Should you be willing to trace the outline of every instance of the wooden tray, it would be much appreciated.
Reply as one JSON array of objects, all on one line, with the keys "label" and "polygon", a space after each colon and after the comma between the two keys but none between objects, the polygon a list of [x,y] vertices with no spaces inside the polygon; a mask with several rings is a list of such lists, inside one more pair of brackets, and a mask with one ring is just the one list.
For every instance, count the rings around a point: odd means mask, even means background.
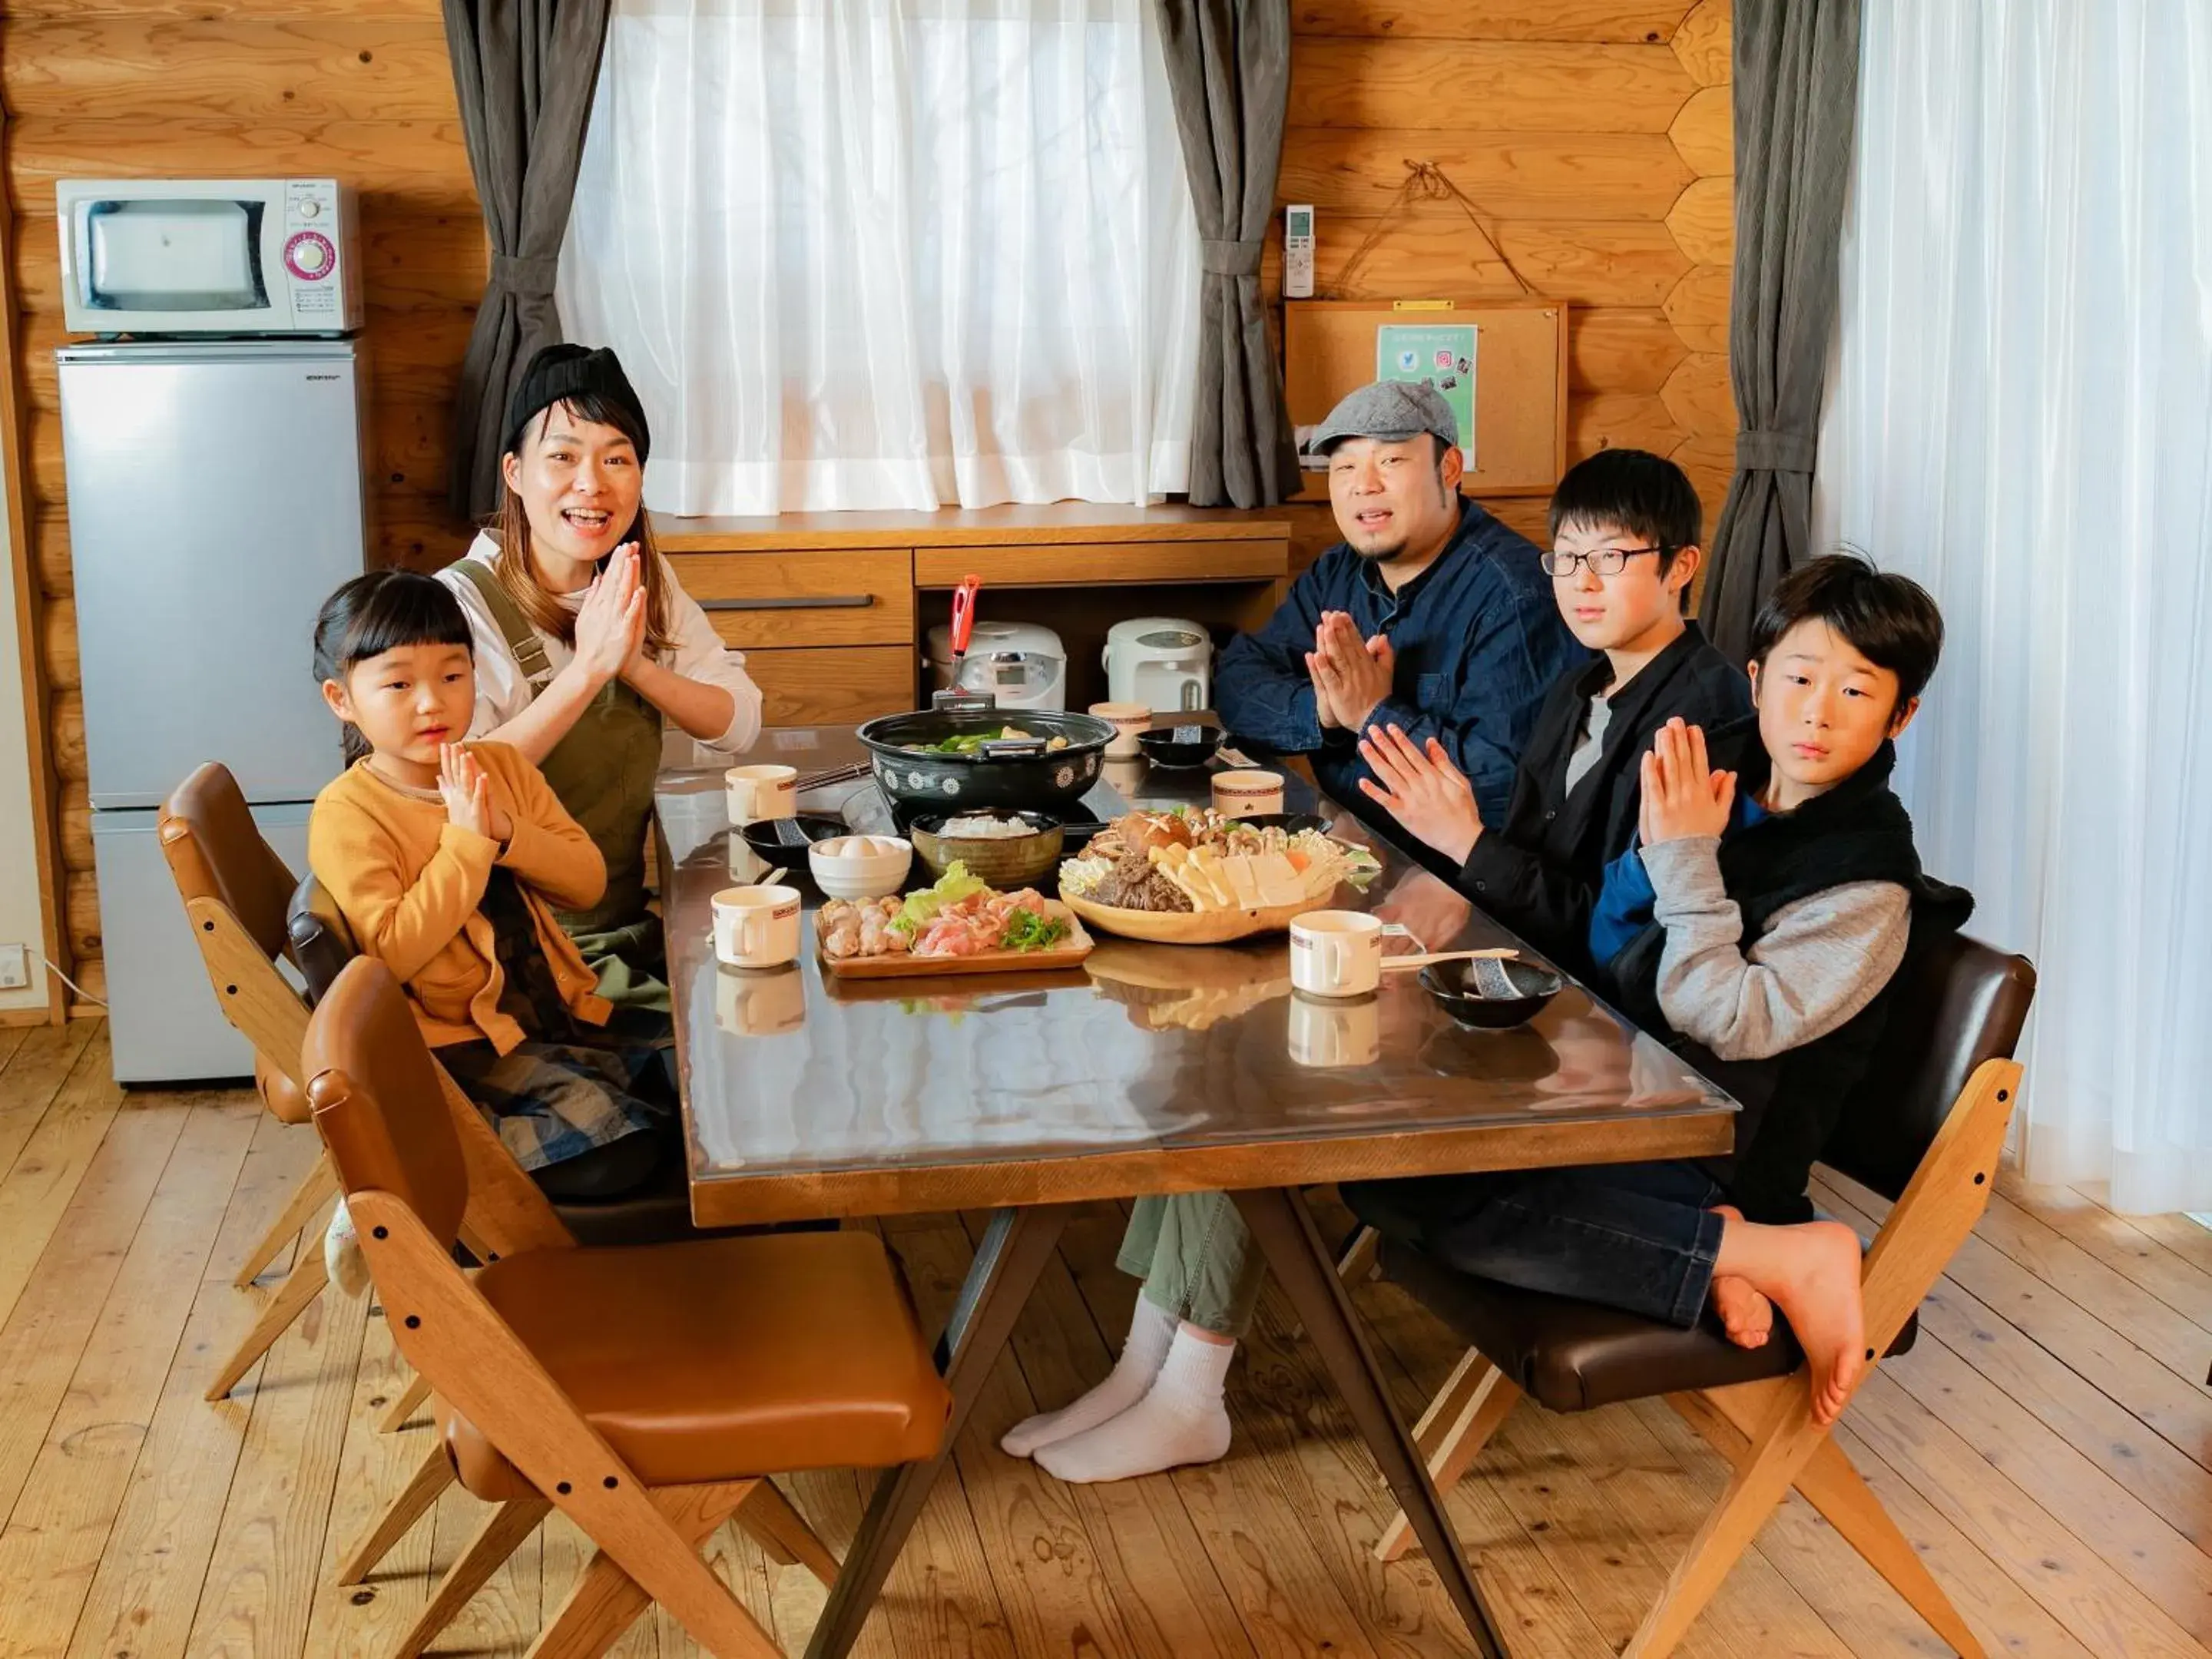
[{"label": "wooden tray", "polygon": [[908,953],[833,959],[822,951],[817,915],[815,935],[817,953],[823,973],[842,980],[938,977],[957,975],[1050,972],[1079,966],[1089,957],[1096,943],[1068,907],[1047,900],[1048,912],[1060,915],[1072,924],[1070,938],[1053,950],[1022,951],[1002,951],[963,957],[917,957]]},{"label": "wooden tray", "polygon": [[1152,912],[1112,907],[1064,891],[1060,898],[1077,915],[1105,932],[1126,938],[1157,943],[1190,945],[1223,944],[1262,933],[1285,930],[1297,916],[1329,907],[1334,894],[1279,906],[1187,912]]}]

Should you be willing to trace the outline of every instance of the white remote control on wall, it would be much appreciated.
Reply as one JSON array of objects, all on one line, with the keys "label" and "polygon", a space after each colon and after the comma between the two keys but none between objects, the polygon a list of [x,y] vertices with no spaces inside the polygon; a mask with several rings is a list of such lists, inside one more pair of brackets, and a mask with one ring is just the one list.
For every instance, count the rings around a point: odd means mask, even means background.
[{"label": "white remote control on wall", "polygon": [[1285,208],[1285,255],[1283,294],[1285,298],[1310,298],[1314,291],[1314,210],[1310,204],[1291,204]]}]

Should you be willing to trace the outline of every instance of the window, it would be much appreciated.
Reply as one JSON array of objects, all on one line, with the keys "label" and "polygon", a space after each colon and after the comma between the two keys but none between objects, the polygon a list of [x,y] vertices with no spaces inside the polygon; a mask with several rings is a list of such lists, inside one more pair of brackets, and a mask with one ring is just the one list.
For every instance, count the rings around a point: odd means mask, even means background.
[{"label": "window", "polygon": [[618,350],[654,422],[647,496],[656,509],[690,515],[1084,499],[1129,501],[1184,487],[1193,403],[1199,243],[1149,0],[616,0],[558,281],[558,307],[570,337]]}]

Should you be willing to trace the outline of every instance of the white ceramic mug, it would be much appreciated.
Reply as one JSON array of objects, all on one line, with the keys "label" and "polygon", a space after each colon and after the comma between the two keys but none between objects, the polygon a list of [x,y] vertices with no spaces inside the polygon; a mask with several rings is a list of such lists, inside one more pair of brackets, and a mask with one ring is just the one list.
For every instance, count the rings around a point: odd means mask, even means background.
[{"label": "white ceramic mug", "polygon": [[1379,997],[1373,995],[1348,999],[1319,999],[1295,991],[1288,1001],[1288,1052],[1296,1064],[1314,1068],[1353,1067],[1374,1064],[1380,1053]]},{"label": "white ceramic mug", "polygon": [[1212,780],[1212,804],[1216,811],[1232,818],[1280,814],[1285,811],[1285,780],[1280,773],[1261,770],[1230,770],[1216,774]]},{"label": "white ceramic mug", "polygon": [[805,1022],[804,974],[794,963],[780,968],[752,972],[716,975],[716,1024],[720,1030],[732,1035],[752,1036],[780,1035],[797,1029]]},{"label": "white ceramic mug", "polygon": [[757,764],[731,768],[725,773],[728,815],[732,824],[742,825],[753,822],[794,816],[797,809],[797,769],[787,765]]},{"label": "white ceramic mug", "polygon": [[1116,732],[1103,752],[1108,759],[1127,759],[1139,756],[1139,735],[1152,726],[1153,712],[1148,704],[1103,702],[1090,705],[1088,713],[1113,725]]},{"label": "white ceramic mug", "polygon": [[794,960],[799,952],[800,931],[800,895],[796,889],[781,885],[731,887],[715,894],[712,902],[715,951],[718,960],[728,966],[751,969],[778,967]]},{"label": "white ceramic mug", "polygon": [[1387,937],[1407,937],[1407,930],[1397,924],[1386,924],[1370,913],[1341,910],[1317,910],[1295,919],[1290,926],[1291,969],[1293,987],[1311,995],[1336,998],[1361,996],[1376,991],[1381,981],[1383,939]]}]

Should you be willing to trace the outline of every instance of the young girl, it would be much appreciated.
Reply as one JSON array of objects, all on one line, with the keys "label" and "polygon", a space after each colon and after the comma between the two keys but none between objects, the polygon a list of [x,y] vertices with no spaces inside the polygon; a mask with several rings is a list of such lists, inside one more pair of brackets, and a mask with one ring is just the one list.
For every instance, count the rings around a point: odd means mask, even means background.
[{"label": "young girl", "polygon": [[309,829],[309,861],[366,952],[382,959],[404,984],[427,1042],[526,1171],[554,1198],[616,1197],[647,1183],[673,1146],[673,1091],[663,1042],[610,1023],[611,1006],[595,992],[595,976],[556,918],[597,904],[607,880],[600,853],[526,758],[503,743],[463,743],[476,702],[471,626],[451,591],[428,575],[385,569],[349,581],[324,605],[314,635],[316,671],[353,764],[318,796]]},{"label": "young girl", "polygon": [[598,845],[607,868],[605,891],[588,907],[562,907],[562,922],[598,975],[599,993],[620,1006],[667,1012],[659,921],[647,909],[644,846],[665,720],[712,748],[731,754],[748,747],[761,729],[762,695],[653,546],[641,495],[650,434],[642,406],[612,351],[560,343],[543,349],[529,363],[507,410],[503,503],[495,524],[437,578],[455,594],[472,630],[478,673],[466,734],[511,745],[542,771],[555,796]]}]

